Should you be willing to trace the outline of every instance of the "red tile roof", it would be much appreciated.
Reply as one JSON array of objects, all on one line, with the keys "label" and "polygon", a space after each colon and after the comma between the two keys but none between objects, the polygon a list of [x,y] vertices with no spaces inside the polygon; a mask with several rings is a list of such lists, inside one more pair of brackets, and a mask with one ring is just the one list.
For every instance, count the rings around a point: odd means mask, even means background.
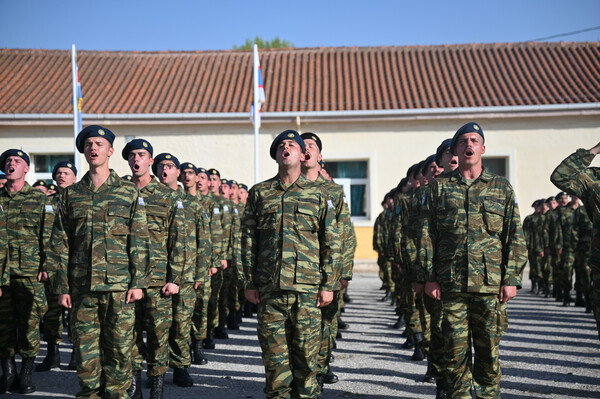
[{"label": "red tile roof", "polygon": [[[267,100],[264,112],[418,109],[437,108],[587,103],[600,102],[600,42],[586,43],[524,43],[389,47],[355,47],[261,50],[260,55]],[[232,51],[182,52],[130,52],[78,51],[78,61],[84,101],[83,113],[111,114],[180,113],[217,113],[248,112],[252,94],[252,53]],[[0,114],[67,114],[72,112],[70,51],[2,49],[0,53]]]}]

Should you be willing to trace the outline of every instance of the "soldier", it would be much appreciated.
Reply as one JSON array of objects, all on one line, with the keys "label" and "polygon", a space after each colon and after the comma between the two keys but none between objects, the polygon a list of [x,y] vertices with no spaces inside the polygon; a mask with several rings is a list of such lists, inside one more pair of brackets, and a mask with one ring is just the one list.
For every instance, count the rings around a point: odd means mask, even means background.
[{"label": "soldier", "polygon": [[592,234],[592,223],[587,214],[584,206],[580,204],[578,196],[571,195],[571,202],[575,210],[575,224],[578,236],[577,246],[575,250],[575,285],[576,295],[575,306],[586,306],[586,313],[591,313],[590,286],[590,271],[588,264]]},{"label": "soldier", "polygon": [[[444,337],[444,366],[449,398],[469,397],[472,384],[478,397],[500,397],[499,342],[507,327],[506,302],[513,298],[521,284],[522,270],[526,262],[526,248],[514,192],[508,181],[483,169],[481,156],[485,153],[484,134],[479,124],[471,122],[459,128],[453,138],[450,150],[459,157],[459,168],[451,173],[442,175],[432,183],[425,203],[427,215],[422,236],[423,249],[420,253],[421,265],[425,267],[426,293],[442,303],[442,330]],[[471,367],[471,345],[475,350],[474,363]]]},{"label": "soldier", "polygon": [[[0,357],[4,374],[0,383],[0,393],[10,390],[18,389],[22,394],[35,392],[36,388],[32,379],[32,373],[35,358],[39,352],[40,342],[40,322],[47,309],[47,305],[43,282],[47,280],[46,263],[46,250],[54,209],[51,203],[43,193],[34,189],[24,179],[29,170],[30,158],[23,150],[11,149],[0,154],[0,167],[7,177],[7,182],[4,188],[0,189],[0,205],[6,221],[5,227],[8,246],[7,268],[9,268],[10,282],[0,301]],[[22,356],[21,370],[17,379],[16,366],[14,357],[17,352]]]},{"label": "soldier", "polygon": [[321,326],[321,340],[317,368],[317,379],[322,390],[322,384],[330,384],[338,382],[338,377],[332,372],[330,367],[331,353],[336,333],[335,323],[340,311],[340,299],[341,291],[347,287],[353,275],[353,260],[356,247],[356,239],[350,216],[346,198],[342,187],[326,179],[319,173],[320,169],[322,143],[319,137],[313,133],[303,133],[301,137],[305,145],[305,160],[302,164],[302,175],[311,181],[316,181],[322,185],[324,190],[330,197],[335,209],[335,218],[340,237],[340,255],[335,257],[340,261],[334,266],[340,269],[340,284],[335,286],[333,301],[328,305],[321,308],[322,321]]},{"label": "soldier", "polygon": [[[182,266],[174,256],[183,250],[175,247],[182,244],[176,239],[184,221],[180,211],[183,206],[176,193],[158,182],[149,172],[154,163],[152,145],[146,140],[141,138],[130,141],[122,151],[122,156],[128,163],[132,172],[132,180],[139,190],[140,199],[145,205],[149,236],[149,268],[143,272],[146,283],[143,298],[135,303],[136,313],[134,333],[135,337],[132,355],[132,383],[128,391],[131,398],[141,398],[141,375],[143,368],[143,359],[147,361],[151,392],[149,396],[153,399],[161,398],[163,393],[164,376],[168,367],[168,332],[172,322],[172,296],[179,293]],[[146,331],[146,344],[143,339],[143,331]]]},{"label": "soldier", "polygon": [[559,189],[564,190],[568,193],[573,194],[582,199],[586,210],[593,224],[593,233],[589,263],[591,273],[592,287],[592,301],[600,339],[600,168],[594,167],[589,167],[594,157],[600,153],[600,142],[597,145],[589,150],[579,149],[564,160],[561,163],[554,171],[551,176],[551,180]]},{"label": "soldier", "polygon": [[[62,335],[63,325],[61,321],[63,315],[66,309],[59,305],[58,300],[58,294],[53,292],[55,284],[55,270],[48,270],[49,278],[45,285],[45,292],[48,304],[48,309],[43,318],[43,334],[44,338],[47,342],[47,354],[42,363],[36,366],[35,370],[39,372],[48,371],[53,368],[60,368],[60,359],[59,344],[62,340]],[[77,181],[77,170],[73,163],[68,161],[62,161],[57,163],[53,169],[52,178],[58,183],[58,191],[61,192],[65,189],[73,184]],[[76,365],[75,361],[72,350],[68,370],[76,370]],[[54,195],[50,197],[55,208],[58,209],[59,195]]]},{"label": "soldier", "polygon": [[[549,288],[551,284],[553,285],[552,296],[555,297],[555,301],[558,302],[562,300],[563,291],[557,288],[556,281],[558,271],[557,268],[557,264],[559,257],[557,253],[558,249],[557,247],[560,229],[557,225],[558,213],[557,209],[558,203],[555,198],[552,196],[544,200],[548,208],[545,216],[547,236],[545,252],[546,258],[545,270],[547,274],[546,280]],[[544,297],[548,297],[550,293],[548,292]]]},{"label": "soldier", "polygon": [[239,187],[238,198],[240,202],[241,203],[245,205],[247,200],[248,194],[248,188],[246,184],[239,184]]},{"label": "soldier", "polygon": [[230,276],[229,288],[227,292],[227,328],[231,330],[239,330],[239,325],[242,321],[242,313],[241,308],[246,299],[243,295],[243,290],[239,288],[238,269],[238,265],[241,255],[240,253],[241,249],[240,245],[241,233],[241,217],[243,214],[244,205],[239,202],[239,184],[234,180],[228,180],[229,192],[229,198],[232,208],[233,224],[231,236],[232,244],[232,261],[228,268]]},{"label": "soldier", "polygon": [[[223,339],[229,338],[225,328],[226,324],[230,325],[233,330],[240,330],[235,317],[235,299],[230,306],[230,301],[233,299],[230,290],[237,288],[237,270],[235,266],[235,256],[240,220],[239,212],[231,198],[232,184],[230,180],[222,178],[219,188],[219,194],[223,203],[224,210],[230,214],[229,227],[228,231],[229,235],[227,240],[229,244],[226,256],[227,260],[227,268],[222,271],[222,280],[220,292],[218,296],[218,325],[215,331],[215,337]],[[234,309],[229,318],[230,307]]]},{"label": "soldier", "polygon": [[555,197],[560,206],[557,210],[557,252],[558,259],[557,264],[557,271],[555,279],[555,285],[557,289],[562,291],[563,306],[569,306],[572,301],[571,294],[573,269],[575,261],[575,251],[577,247],[578,237],[575,221],[575,208],[570,203],[568,195],[563,191]]},{"label": "soldier", "polygon": [[278,163],[278,175],[251,188],[242,221],[242,263],[244,271],[245,296],[249,301],[258,305],[258,334],[266,376],[266,398],[314,398],[319,394],[316,379],[321,321],[321,307],[327,306],[333,299],[333,290],[339,278],[334,268],[335,244],[340,240],[335,224],[335,210],[332,202],[323,192],[319,184],[310,181],[301,175],[301,162],[305,160],[305,145],[299,134],[291,129],[278,134],[271,146],[270,155]]},{"label": "soldier", "polygon": [[109,167],[109,160],[115,151],[112,146],[115,136],[111,131],[98,125],[90,125],[79,133],[76,140],[76,148],[84,155],[90,169],[79,182],[69,187],[61,194],[60,206],[54,225],[51,242],[52,258],[56,262],[59,303],[71,311],[71,326],[80,390],[77,397],[127,398],[127,389],[131,383],[131,353],[135,316],[134,302],[142,298],[148,261],[148,232],[144,202],[134,184],[123,180]]}]

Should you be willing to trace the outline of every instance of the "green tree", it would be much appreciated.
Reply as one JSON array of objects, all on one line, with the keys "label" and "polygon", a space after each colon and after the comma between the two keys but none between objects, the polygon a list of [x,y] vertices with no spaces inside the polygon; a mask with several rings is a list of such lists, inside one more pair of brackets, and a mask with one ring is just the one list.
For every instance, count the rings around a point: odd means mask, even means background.
[{"label": "green tree", "polygon": [[287,40],[283,40],[276,36],[272,41],[266,40],[259,36],[257,36],[253,39],[246,39],[245,43],[239,46],[235,45],[233,46],[233,50],[252,50],[254,44],[257,44],[258,48],[264,49],[277,48],[285,48],[294,47],[294,44]]}]

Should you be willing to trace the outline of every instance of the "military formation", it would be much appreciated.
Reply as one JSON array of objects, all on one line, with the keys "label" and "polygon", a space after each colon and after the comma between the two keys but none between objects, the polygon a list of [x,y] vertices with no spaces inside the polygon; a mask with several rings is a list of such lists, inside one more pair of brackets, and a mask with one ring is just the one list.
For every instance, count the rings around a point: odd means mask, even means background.
[{"label": "military formation", "polygon": [[[34,373],[60,368],[61,344],[64,326],[73,348],[68,368],[76,371],[80,387],[77,397],[98,398],[142,398],[142,371],[146,369],[150,398],[162,398],[165,373],[172,367],[174,384],[188,388],[195,384],[187,370],[191,364],[208,364],[207,351],[216,349],[215,339],[228,339],[228,330],[238,330],[243,318],[258,314],[258,335],[264,357],[267,398],[321,397],[324,384],[339,380],[329,367],[338,327],[344,328],[340,316],[345,290],[351,278],[356,240],[343,190],[324,176],[320,139],[314,134],[285,131],[271,145],[271,156],[279,164],[279,175],[248,190],[246,185],[222,178],[218,170],[201,168],[165,152],[156,155],[150,141],[140,138],[129,141],[120,153],[131,169],[131,175],[119,177],[109,166],[115,134],[105,127],[94,125],[82,129],[75,142],[90,168],[79,182],[75,165],[65,160],[55,165],[52,175],[55,185],[41,181],[31,186],[24,180],[31,164],[27,153],[13,148],[0,155],[0,210],[0,273],[0,358],[3,374],[0,380],[0,393],[15,391],[25,394],[35,392]],[[41,364],[34,365],[43,338],[49,349]],[[14,355],[22,357],[19,371]]]}]

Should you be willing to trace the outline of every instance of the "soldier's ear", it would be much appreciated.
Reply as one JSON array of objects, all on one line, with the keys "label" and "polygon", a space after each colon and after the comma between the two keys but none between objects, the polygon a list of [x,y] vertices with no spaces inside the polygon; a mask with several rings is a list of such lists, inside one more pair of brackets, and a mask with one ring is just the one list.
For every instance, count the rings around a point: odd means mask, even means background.
[{"label": "soldier's ear", "polygon": [[111,146],[113,145],[111,145],[108,152],[108,157],[111,157],[114,153],[114,147]]},{"label": "soldier's ear", "polygon": [[482,145],[482,152],[481,153],[482,155],[485,154],[486,147],[484,146],[486,145]]}]

